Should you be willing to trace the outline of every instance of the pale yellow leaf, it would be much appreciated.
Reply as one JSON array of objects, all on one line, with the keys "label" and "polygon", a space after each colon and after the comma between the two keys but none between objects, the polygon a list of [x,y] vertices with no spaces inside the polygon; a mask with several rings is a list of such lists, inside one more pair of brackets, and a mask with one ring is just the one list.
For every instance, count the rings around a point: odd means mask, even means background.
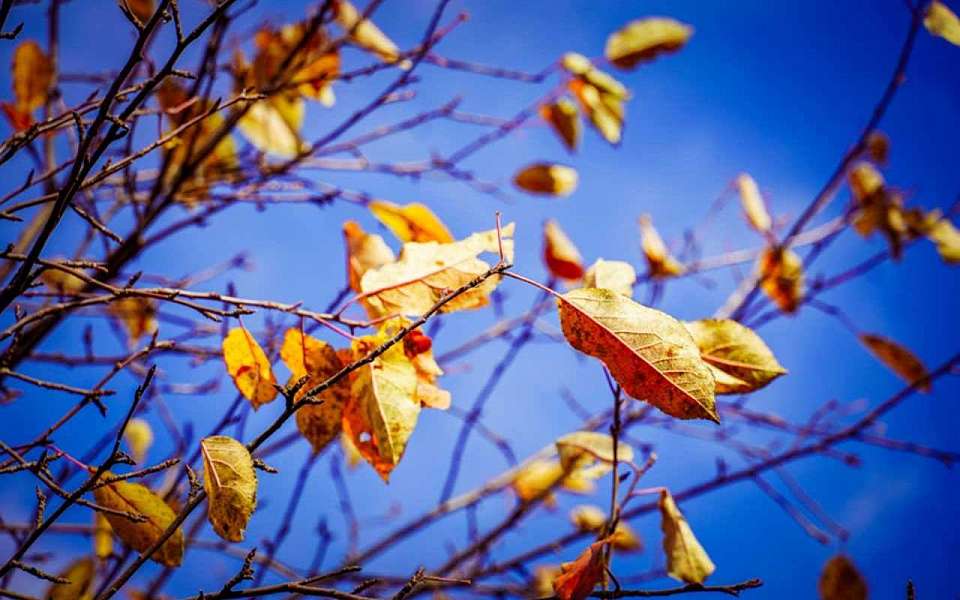
[{"label": "pale yellow leaf", "polygon": [[147,452],[152,445],[154,440],[153,432],[148,422],[140,418],[132,418],[128,423],[124,431],[123,437],[127,445],[130,449],[134,460],[138,463],[144,463]]},{"label": "pale yellow leaf", "polygon": [[956,264],[960,263],[960,231],[955,227],[951,221],[945,218],[940,218],[931,225],[926,233],[926,235],[936,246],[939,253],[944,261],[950,264]]},{"label": "pale yellow leaf", "polygon": [[104,559],[110,556],[113,552],[113,531],[108,520],[102,513],[96,512],[94,516],[94,525],[92,538],[95,556],[100,559]]},{"label": "pale yellow leaf", "polygon": [[671,255],[658,232],[654,227],[649,215],[643,214],[638,220],[641,236],[641,246],[647,261],[651,276],[658,279],[676,276],[685,272],[685,267]]},{"label": "pale yellow leaf", "polygon": [[[611,471],[615,460],[613,438],[610,434],[591,431],[576,431],[562,436],[554,440],[561,467],[571,475],[588,479],[598,479]],[[616,461],[632,462],[634,456],[632,448],[621,441],[617,446]]]},{"label": "pale yellow leaf", "polygon": [[[600,507],[593,505],[577,505],[571,511],[569,516],[572,524],[580,531],[594,533],[599,533],[607,524],[608,518],[605,512]],[[618,550],[628,552],[642,551],[643,545],[639,537],[627,523],[621,520],[617,524],[613,532],[608,538],[612,547]]]},{"label": "pale yellow leaf", "polygon": [[283,158],[295,158],[305,147],[300,136],[305,113],[305,106],[302,97],[285,94],[281,94],[265,100],[255,101],[237,123],[238,130],[259,150]]},{"label": "pale yellow leaf", "polygon": [[633,294],[633,287],[636,281],[636,272],[632,265],[626,262],[617,260],[609,261],[599,258],[586,272],[583,283],[584,287],[603,288],[612,290],[631,298]]},{"label": "pale yellow leaf", "polygon": [[659,55],[677,51],[685,45],[693,31],[691,27],[673,19],[662,17],[651,17],[632,21],[608,37],[605,49],[605,57],[614,65],[622,69],[632,69],[639,63],[653,60]]},{"label": "pale yellow leaf", "polygon": [[215,532],[226,541],[239,542],[243,540],[246,527],[256,506],[257,490],[257,478],[250,453],[243,444],[228,436],[217,435],[204,438],[201,443],[204,471],[204,488],[208,497],[208,518]]},{"label": "pale yellow leaf", "polygon": [[575,169],[563,165],[548,163],[533,163],[520,170],[514,177],[514,184],[519,188],[532,194],[567,197],[575,191],[578,181],[578,175]]},{"label": "pale yellow leaf", "polygon": [[354,221],[346,221],[343,226],[343,231],[346,248],[347,260],[348,283],[353,291],[361,292],[360,281],[366,271],[394,262],[396,258],[392,250],[379,235],[366,233],[359,224]]},{"label": "pale yellow leaf", "polygon": [[337,23],[351,38],[356,45],[374,54],[386,63],[397,63],[403,69],[409,69],[412,65],[411,61],[405,59],[400,61],[400,52],[396,44],[368,19],[363,19],[363,14],[359,11],[347,0],[336,0],[333,4],[335,18]]},{"label": "pale yellow leaf", "polygon": [[715,376],[717,394],[736,394],[754,391],[765,386],[774,379],[786,373],[764,341],[751,329],[733,320],[727,319],[707,319],[684,323],[698,347],[702,358],[711,368]]},{"label": "pale yellow leaf", "polygon": [[960,20],[954,12],[942,2],[935,0],[928,6],[923,23],[925,27],[932,35],[940,37],[955,45],[960,46]]},{"label": "pale yellow leaf", "polygon": [[761,233],[767,233],[771,230],[772,221],[756,182],[749,174],[743,173],[736,178],[736,183],[745,217],[752,228]]},{"label": "pale yellow leaf", "polygon": [[701,584],[715,570],[715,566],[697,539],[684,516],[679,510],[668,490],[662,490],[658,503],[661,515],[661,528],[664,534],[663,545],[667,560],[667,572],[669,576],[687,583]]}]

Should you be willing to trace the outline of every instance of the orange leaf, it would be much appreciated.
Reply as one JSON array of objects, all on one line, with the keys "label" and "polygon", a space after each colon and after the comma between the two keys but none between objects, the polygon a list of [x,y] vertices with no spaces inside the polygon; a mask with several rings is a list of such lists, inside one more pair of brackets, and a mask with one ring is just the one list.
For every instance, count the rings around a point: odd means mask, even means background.
[{"label": "orange leaf", "polygon": [[[908,349],[888,338],[878,335],[864,333],[859,336],[860,340],[874,356],[907,383],[912,383],[926,378],[929,374],[922,362]],[[928,392],[931,386],[928,381],[919,386],[920,391]]]},{"label": "orange leaf", "polygon": [[221,345],[227,370],[241,394],[250,401],[255,409],[274,400],[277,394],[275,386],[276,382],[269,360],[260,346],[250,333],[242,326],[231,329]]},{"label": "orange leaf", "polygon": [[49,90],[53,82],[53,65],[49,58],[34,40],[26,40],[17,46],[13,56],[12,69],[12,82],[17,112],[28,114],[41,107],[46,103]]},{"label": "orange leaf", "polygon": [[548,269],[553,276],[567,280],[576,281],[582,279],[584,275],[584,267],[578,250],[556,221],[551,219],[544,224],[544,242],[543,259]]},{"label": "orange leaf", "polygon": [[663,278],[680,275],[685,271],[684,266],[675,259],[670,253],[659,234],[653,225],[650,216],[645,214],[638,219],[640,228],[642,249],[647,260],[651,276],[655,278]]},{"label": "orange leaf", "polygon": [[440,220],[426,205],[419,203],[412,203],[402,206],[386,201],[371,201],[368,206],[372,214],[402,242],[426,242],[435,241],[441,243],[449,243],[455,240],[447,228]]},{"label": "orange leaf", "polygon": [[762,289],[773,302],[785,313],[792,313],[796,311],[804,295],[804,284],[803,263],[799,256],[791,250],[786,248],[767,248],[760,257],[758,270],[760,275]]},{"label": "orange leaf", "polygon": [[554,579],[553,586],[557,597],[561,600],[583,600],[588,597],[598,583],[600,583],[605,573],[604,550],[607,540],[602,540],[593,543],[574,561],[561,566],[562,573]]}]

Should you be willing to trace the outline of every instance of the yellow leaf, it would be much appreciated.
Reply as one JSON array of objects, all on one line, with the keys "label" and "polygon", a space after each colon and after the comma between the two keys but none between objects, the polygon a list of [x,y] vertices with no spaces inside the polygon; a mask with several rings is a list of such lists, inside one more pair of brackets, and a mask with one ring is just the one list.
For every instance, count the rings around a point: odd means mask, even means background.
[{"label": "yellow leaf", "polygon": [[923,23],[925,27],[932,35],[940,37],[955,45],[960,46],[960,18],[943,3],[938,0],[933,0],[927,9]]},{"label": "yellow leaf", "polygon": [[[570,520],[577,529],[584,532],[598,533],[606,526],[608,518],[605,512],[600,508],[594,505],[577,505],[570,513]],[[639,537],[627,523],[621,520],[617,524],[613,532],[608,538],[612,547],[625,552],[634,552],[642,550],[643,545]]]},{"label": "yellow leaf", "polygon": [[363,457],[358,450],[349,436],[345,433],[341,433],[340,438],[341,446],[348,468],[355,469],[363,459]]},{"label": "yellow leaf", "polygon": [[[421,404],[430,408],[442,410],[448,409],[451,403],[451,396],[449,392],[436,386],[437,378],[444,373],[435,360],[432,348],[432,339],[417,329],[408,333],[403,339],[404,353],[414,366],[418,378],[417,397]],[[408,326],[410,321],[400,318],[393,321],[399,326]]]},{"label": "yellow leaf", "polygon": [[277,394],[275,377],[268,359],[261,347],[249,332],[244,327],[236,327],[231,329],[221,345],[227,370],[241,394],[250,401],[255,409],[274,400]]},{"label": "yellow leaf", "polygon": [[[532,460],[526,463],[515,473],[511,483],[512,489],[522,501],[530,501],[541,496],[549,490],[561,488],[574,493],[585,494],[593,493],[595,486],[592,479],[581,477],[577,474],[566,472],[558,460],[554,458],[548,459],[544,458]],[[552,493],[542,497],[545,505],[552,508],[557,504]]]},{"label": "yellow leaf", "polygon": [[86,285],[83,279],[70,273],[57,269],[46,269],[41,273],[40,278],[51,290],[60,294],[70,295],[80,292]]},{"label": "yellow leaf", "polygon": [[577,171],[573,168],[557,164],[545,163],[534,163],[522,169],[514,176],[514,184],[519,188],[531,194],[548,195],[565,197],[573,193],[577,187],[578,179]]},{"label": "yellow leaf", "polygon": [[543,259],[547,268],[552,276],[571,281],[580,280],[584,275],[584,269],[581,256],[573,243],[555,220],[549,219],[544,226],[544,240]]},{"label": "yellow leaf", "polygon": [[240,119],[237,124],[240,131],[258,150],[284,158],[294,158],[300,153],[304,146],[300,136],[305,113],[305,106],[301,97],[282,93],[269,99],[254,102],[247,112]]},{"label": "yellow leaf", "polygon": [[[295,398],[298,402],[307,391],[323,382],[342,369],[344,365],[336,350],[326,343],[311,336],[305,335],[297,328],[291,328],[286,331],[281,349],[281,359],[292,372],[290,384],[297,381],[306,375],[310,376],[307,383],[301,387]],[[306,404],[297,410],[296,421],[299,431],[310,444],[314,452],[319,452],[340,433],[343,409],[350,397],[350,385],[347,377],[342,379],[318,395],[316,399],[323,402],[319,404]]]},{"label": "yellow leaf", "polygon": [[752,330],[735,321],[727,319],[707,319],[683,323],[692,336],[700,351],[701,357],[711,369],[715,377],[717,394],[736,394],[754,391],[765,386],[774,379],[786,373],[764,341]]},{"label": "yellow leaf", "polygon": [[[365,305],[372,318],[388,315],[420,315],[427,311],[449,290],[455,290],[488,270],[490,265],[477,257],[483,253],[498,253],[500,249],[496,230],[473,234],[463,240],[446,244],[409,242],[405,244],[397,261],[375,269],[369,269],[363,276],[360,284]],[[499,283],[499,277],[491,277],[447,303],[441,309],[442,313],[486,306],[489,295]],[[512,263],[514,227],[512,223],[502,228],[502,248],[505,260]]]},{"label": "yellow leaf", "polygon": [[821,600],[865,600],[869,596],[866,582],[850,559],[843,555],[838,555],[831,558],[824,566],[818,584],[819,595]]},{"label": "yellow leaf", "polygon": [[587,270],[584,279],[584,287],[602,288],[609,289],[628,297],[632,297],[634,285],[636,281],[636,273],[632,265],[623,261],[608,261],[600,258]]},{"label": "yellow leaf", "polygon": [[661,17],[652,17],[632,21],[608,37],[604,53],[608,61],[622,69],[632,69],[639,63],[654,60],[658,55],[674,52],[683,47],[693,32],[691,27],[673,19]]},{"label": "yellow leaf", "polygon": [[664,242],[655,228],[649,215],[643,214],[638,220],[641,236],[641,246],[647,261],[651,276],[658,279],[676,276],[684,273],[685,267],[671,255]]},{"label": "yellow leaf", "polygon": [[761,287],[770,299],[785,313],[791,313],[795,312],[805,293],[803,267],[802,261],[798,255],[790,249],[782,248],[766,248],[760,258],[758,265]]},{"label": "yellow leaf", "polygon": [[852,194],[855,200],[862,204],[875,194],[883,190],[885,183],[882,174],[871,164],[867,162],[859,162],[852,168],[848,174],[848,179]]},{"label": "yellow leaf", "polygon": [[683,582],[700,584],[715,570],[715,566],[693,533],[688,523],[668,491],[664,490],[660,493],[659,504],[661,515],[661,528],[664,534],[663,545],[667,560],[667,569],[668,575]]},{"label": "yellow leaf", "polygon": [[257,480],[252,457],[244,445],[229,436],[216,435],[204,438],[201,442],[201,447],[204,469],[204,488],[208,496],[208,518],[215,532],[226,541],[239,542],[243,540],[246,527],[256,506]]},{"label": "yellow leaf", "polygon": [[129,343],[132,347],[145,335],[151,334],[157,329],[156,310],[155,301],[149,298],[134,296],[128,296],[112,302],[108,306],[109,312],[122,323],[127,331]]},{"label": "yellow leaf", "polygon": [[153,432],[148,422],[140,418],[133,418],[128,422],[123,435],[127,445],[130,449],[135,461],[142,464],[145,460],[147,452],[152,445],[154,440]]},{"label": "yellow leaf", "polygon": [[736,182],[741,201],[741,205],[747,220],[752,228],[761,233],[765,233],[769,232],[772,224],[770,215],[767,210],[762,196],[755,180],[749,174],[743,173],[737,177]]},{"label": "yellow leaf", "polygon": [[[860,340],[874,356],[907,383],[913,383],[927,377],[928,373],[922,362],[908,349],[888,338],[877,335],[864,333],[859,335]],[[925,382],[918,388],[925,392],[930,391],[930,382]]]},{"label": "yellow leaf", "polygon": [[562,573],[561,568],[557,565],[538,565],[535,569],[530,592],[533,598],[543,598],[552,596],[554,592],[553,587],[553,580]]},{"label": "yellow leaf", "polygon": [[102,513],[96,512],[94,515],[94,523],[92,539],[94,550],[94,554],[100,559],[108,558],[113,552],[113,531],[109,522]]},{"label": "yellow leaf", "polygon": [[605,575],[604,547],[608,544],[606,539],[592,543],[575,561],[561,565],[562,573],[554,579],[553,585],[556,596],[559,600],[585,600]]},{"label": "yellow leaf", "polygon": [[53,66],[49,58],[36,41],[26,40],[18,45],[13,54],[12,71],[12,83],[17,111],[28,115],[45,104],[47,100],[49,91],[53,83]]},{"label": "yellow leaf", "polygon": [[625,113],[624,103],[630,96],[629,91],[613,77],[595,68],[588,58],[576,53],[566,53],[560,63],[573,77],[567,87],[574,94],[593,126],[608,143],[616,145],[621,139]]},{"label": "yellow leaf", "polygon": [[[133,521],[124,516],[111,513],[104,514],[117,536],[126,544],[137,552],[143,552],[152,546],[175,520],[176,516],[172,509],[157,495],[143,485],[121,480],[96,487],[92,492],[97,505],[115,510],[142,515],[146,521]],[[150,558],[156,562],[169,567],[175,567],[181,564],[184,551],[184,538],[182,529],[178,528],[174,532]],[[108,481],[113,475],[107,472],[103,478]]]},{"label": "yellow leaf", "polygon": [[91,600],[93,596],[93,585],[96,573],[94,561],[89,557],[83,557],[72,562],[59,576],[68,580],[70,583],[60,584],[54,583],[47,589],[46,600]]},{"label": "yellow leaf", "polygon": [[363,15],[347,0],[336,0],[333,4],[335,18],[337,23],[356,45],[371,52],[387,63],[397,63],[403,69],[408,69],[413,65],[408,59],[400,60],[400,51],[393,41],[384,34],[377,26],[367,19],[362,19]]},{"label": "yellow leaf", "polygon": [[346,221],[343,226],[343,232],[346,246],[347,260],[348,282],[351,288],[358,293],[361,291],[360,282],[362,277],[368,270],[378,268],[396,260],[394,253],[380,235],[366,233],[359,224],[354,221]]},{"label": "yellow leaf", "polygon": [[566,98],[561,98],[555,102],[541,106],[540,115],[551,127],[567,148],[572,151],[576,149],[580,139],[581,129],[578,117],[578,111],[575,104]]},{"label": "yellow leaf", "polygon": [[368,206],[372,214],[402,242],[430,242],[449,243],[455,240],[447,228],[440,220],[426,205],[419,203],[412,203],[402,206],[386,201],[371,201]]},{"label": "yellow leaf", "polygon": [[955,264],[960,263],[960,232],[947,218],[940,218],[934,222],[926,233],[926,235],[936,246],[939,253],[944,261],[950,264]]},{"label": "yellow leaf", "polygon": [[[590,431],[577,431],[564,435],[557,439],[555,443],[561,466],[568,474],[587,479],[598,479],[611,471],[614,461],[614,448],[613,439],[609,434]],[[633,460],[633,451],[631,447],[621,441],[617,446],[617,460],[629,462]]]},{"label": "yellow leaf", "polygon": [[610,290],[591,288],[585,288],[567,292],[558,302],[563,333],[573,348],[600,359],[627,394],[650,403],[669,415],[685,419],[704,418],[719,422],[715,406],[713,375],[700,357],[700,352],[689,333],[680,322],[665,313],[646,307]]}]

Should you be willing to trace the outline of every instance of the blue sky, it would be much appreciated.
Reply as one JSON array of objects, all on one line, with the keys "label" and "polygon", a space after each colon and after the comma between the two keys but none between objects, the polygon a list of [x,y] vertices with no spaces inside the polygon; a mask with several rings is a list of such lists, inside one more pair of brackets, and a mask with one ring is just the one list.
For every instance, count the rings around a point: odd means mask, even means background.
[{"label": "blue sky", "polygon": [[[633,92],[623,145],[612,149],[590,130],[572,157],[543,126],[531,126],[470,158],[463,166],[507,187],[514,170],[535,159],[563,162],[579,169],[581,181],[575,195],[558,201],[511,193],[504,201],[445,180],[408,181],[386,176],[315,172],[311,176],[397,202],[425,201],[459,237],[492,226],[495,210],[518,224],[516,269],[545,281],[540,255],[541,223],[556,218],[590,263],[597,257],[642,263],[635,218],[649,212],[667,242],[678,243],[685,230],[702,222],[711,204],[741,170],[756,177],[776,216],[791,220],[808,204],[866,121],[892,70],[909,20],[903,1],[804,2],[467,2],[457,0],[447,14],[466,9],[471,18],[438,47],[444,56],[536,72],[569,50],[599,57],[607,35],[632,18],[666,14],[691,24],[696,32],[684,51],[620,76]],[[960,554],[960,488],[957,473],[929,459],[847,444],[863,461],[855,470],[822,456],[791,464],[788,470],[852,536],[844,546],[870,582],[871,598],[900,598],[907,577],[916,580],[921,598],[947,598],[960,593],[947,565]],[[153,249],[136,268],[177,277],[246,251],[256,268],[210,281],[205,289],[222,290],[230,280],[242,296],[298,301],[321,310],[343,284],[340,224],[349,217],[374,230],[375,222],[361,207],[339,202],[330,207],[274,206],[263,212],[242,205]],[[718,567],[710,582],[727,583],[758,576],[767,583],[749,598],[813,598],[820,566],[841,546],[816,543],[749,481],[686,502],[681,507]],[[922,33],[902,87],[881,127],[893,140],[887,181],[908,191],[911,205],[947,208],[960,192],[955,143],[960,135],[960,49]],[[806,308],[797,317],[774,320],[759,331],[791,373],[750,398],[749,406],[801,421],[826,400],[873,405],[900,389],[900,382],[874,360],[836,320]],[[923,241],[902,259],[823,297],[844,308],[859,328],[896,338],[932,366],[956,352],[958,277]],[[599,365],[558,344],[534,344],[525,350],[489,400],[483,421],[511,441],[520,458],[533,452],[579,423],[561,398],[566,389],[588,408],[600,410],[610,401]],[[403,461],[386,487],[366,465],[346,475],[358,517],[368,522],[360,547],[434,504],[461,421],[440,412],[424,411]],[[413,100],[392,105],[363,123],[356,132],[393,122],[462,95],[462,110],[508,118],[545,92],[548,86],[489,79],[424,66]],[[118,68],[133,37],[110,1],[69,2],[63,9],[63,71]],[[887,435],[957,452],[955,400],[960,389],[955,377],[943,379],[929,395],[912,397],[883,420]],[[712,475],[719,454],[735,468],[742,461],[714,444],[648,427],[635,430],[634,438],[655,445],[660,459],[644,483],[681,490]],[[335,565],[345,549],[345,533],[329,472],[331,456],[324,456],[313,471],[295,528],[278,557],[304,567],[317,544],[313,526],[324,514],[336,537],[326,565]],[[375,160],[418,160],[450,152],[484,131],[476,126],[436,122],[371,147]],[[460,514],[412,539],[413,548],[387,553],[367,568],[402,573],[443,562],[449,544],[464,544],[467,523]],[[730,273],[722,271],[669,285],[659,307],[684,320],[710,316],[736,284]],[[262,477],[262,505],[254,517],[245,550],[273,530],[307,450],[302,442],[272,459],[284,474]],[[32,390],[1,413],[0,434],[5,441],[26,441],[69,406],[70,398]],[[453,366],[442,382],[459,408],[467,409],[507,345],[496,342]],[[375,19],[403,48],[416,43],[435,3],[423,0],[387,0]],[[338,104],[330,111],[311,106],[304,134],[318,138],[390,80],[384,75],[337,88]],[[565,529],[568,508],[589,499],[566,496],[555,513],[541,512],[493,549],[496,557],[507,557]],[[164,400],[178,418],[205,432],[234,399],[228,380],[215,392],[200,396],[166,395]],[[228,578],[237,565],[199,550],[171,580],[171,593],[184,595]],[[705,254],[760,245],[731,203],[710,228]],[[883,248],[883,241],[845,234],[809,273],[830,275]],[[465,492],[506,467],[497,451],[474,434],[457,490]],[[658,521],[649,515],[632,524],[647,541],[644,554],[617,558],[616,573],[629,576],[662,565]],[[492,310],[446,317],[434,345],[441,353],[496,321]],[[32,484],[25,475],[0,488],[0,512],[9,520],[29,519],[33,499]],[[98,321],[82,318],[59,329],[46,348],[77,351],[85,324],[97,323],[104,348],[122,349]],[[58,443],[81,454],[105,421],[89,410],[65,430]],[[165,383],[198,383],[220,374],[220,365],[165,361]],[[304,15],[304,4],[263,1],[247,18],[288,22]],[[9,20],[26,22],[23,37],[46,38],[40,7],[17,7]],[[515,282],[502,285],[507,315],[524,311],[536,292]],[[89,547],[81,537],[59,537],[40,545],[63,561]],[[509,498],[495,498],[476,514],[480,527],[495,525],[509,505]],[[48,254],[67,251],[81,231],[78,222],[66,220]],[[95,374],[47,370],[32,364],[30,372],[88,386]],[[0,166],[0,184],[4,192],[23,177],[25,162]],[[246,437],[270,421],[281,408],[271,404],[249,419]],[[847,197],[845,189],[818,222],[838,214]],[[763,445],[770,435],[745,428],[743,440]],[[67,98],[82,99],[89,88],[67,83]],[[118,383],[121,399],[137,384],[128,376]],[[160,438],[151,457],[163,458],[171,444]],[[580,548],[568,548],[550,561],[572,560]],[[12,44],[2,42],[0,63],[9,64]],[[349,51],[346,64],[365,65],[366,57]],[[0,94],[9,95],[9,73],[0,73]],[[182,2],[191,15],[199,14],[200,2]],[[87,512],[68,512],[71,522],[86,520]],[[0,238],[10,239],[14,231],[4,222]],[[157,410],[146,415],[161,432]],[[115,423],[121,410],[112,410],[106,423]],[[593,502],[607,504],[602,487]],[[709,434],[712,424],[690,426]]]}]

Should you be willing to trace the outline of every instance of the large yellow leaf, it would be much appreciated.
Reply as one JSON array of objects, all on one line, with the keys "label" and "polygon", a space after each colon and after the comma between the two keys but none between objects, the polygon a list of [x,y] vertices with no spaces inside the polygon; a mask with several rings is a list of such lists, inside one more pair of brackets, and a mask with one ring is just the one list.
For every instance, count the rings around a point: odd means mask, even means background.
[{"label": "large yellow leaf", "polygon": [[348,0],[334,0],[333,5],[336,22],[351,38],[356,45],[374,54],[386,63],[398,63],[401,68],[409,69],[412,63],[408,60],[400,60],[400,52],[396,44],[368,19],[362,19],[363,15]]},{"label": "large yellow leaf", "polygon": [[698,347],[702,358],[711,369],[716,379],[716,394],[735,394],[751,392],[766,386],[769,382],[787,372],[779,363],[765,342],[752,330],[733,320],[727,319],[707,319],[684,323]]},{"label": "large yellow leaf", "polygon": [[715,570],[715,566],[693,533],[688,523],[668,491],[662,489],[659,500],[659,505],[661,516],[661,528],[664,534],[663,545],[667,560],[667,575],[684,582],[700,584]]},{"label": "large yellow leaf", "polygon": [[361,292],[360,280],[367,271],[395,261],[396,256],[380,235],[366,233],[359,224],[354,221],[346,221],[343,226],[343,232],[346,246],[348,281],[350,288],[357,292]]},{"label": "large yellow leaf", "polygon": [[571,281],[580,280],[584,275],[584,269],[581,256],[576,247],[554,219],[550,219],[544,223],[544,239],[543,260],[550,273],[555,277]]},{"label": "large yellow leaf", "polygon": [[736,178],[736,183],[745,217],[752,228],[761,233],[766,233],[770,231],[772,222],[756,182],[749,174],[743,173]]},{"label": "large yellow leaf", "polygon": [[93,585],[96,573],[95,562],[91,557],[83,557],[72,562],[59,576],[69,581],[69,583],[54,583],[47,589],[46,600],[91,600],[93,596]]},{"label": "large yellow leaf", "polygon": [[560,98],[555,102],[541,106],[540,115],[551,127],[567,148],[572,151],[576,149],[581,135],[581,128],[576,105],[566,98]]},{"label": "large yellow leaf", "polygon": [[850,559],[843,554],[832,557],[824,566],[818,584],[819,595],[821,600],[865,600],[869,596],[866,582]]},{"label": "large yellow leaf", "polygon": [[304,147],[300,136],[305,114],[305,106],[301,97],[289,94],[281,94],[265,100],[256,101],[237,123],[239,130],[258,150],[284,158],[295,158]]},{"label": "large yellow leaf", "polygon": [[231,329],[221,345],[227,370],[241,394],[250,401],[255,409],[274,400],[277,394],[275,377],[267,356],[252,335],[242,326]]},{"label": "large yellow leaf", "polygon": [[575,191],[578,181],[578,175],[575,169],[562,165],[542,162],[528,165],[519,171],[514,177],[514,182],[517,187],[531,194],[558,196],[568,196]]},{"label": "large yellow leaf", "polygon": [[419,203],[412,203],[402,206],[386,201],[371,201],[368,206],[372,214],[402,242],[430,242],[449,243],[455,240],[447,228],[440,220],[426,205]]},{"label": "large yellow leaf", "polygon": [[584,288],[567,292],[558,301],[562,330],[568,341],[575,349],[600,359],[627,393],[635,398],[649,402],[666,413],[682,419],[704,418],[719,422],[714,395],[714,378],[690,335],[680,322],[665,313],[644,306],[611,290],[592,288]]},{"label": "large yellow leaf", "polygon": [[802,259],[790,248],[768,248],[761,254],[758,264],[758,271],[761,287],[768,297],[785,313],[792,313],[796,311],[805,293],[803,267]]},{"label": "large yellow leaf", "polygon": [[662,17],[652,17],[632,21],[608,37],[605,49],[605,57],[614,65],[622,69],[632,69],[639,63],[653,60],[659,55],[677,51],[684,46],[693,31],[691,27],[673,19]]},{"label": "large yellow leaf", "polygon": [[[410,242],[405,244],[397,261],[368,271],[362,276],[360,285],[367,310],[373,318],[388,315],[420,315],[428,310],[449,290],[455,290],[488,270],[490,265],[477,257],[483,253],[498,253],[500,248],[496,230],[473,234],[462,241],[445,244],[434,242]],[[499,282],[499,277],[491,277],[447,303],[441,309],[442,313],[482,307],[488,303],[488,297]],[[506,262],[513,262],[513,223],[502,228],[502,248]]]},{"label": "large yellow leaf", "polygon": [[144,463],[147,452],[152,445],[154,438],[152,430],[148,422],[140,418],[133,418],[128,423],[123,434],[124,439],[131,452],[134,459],[137,463]]},{"label": "large yellow leaf", "polygon": [[204,471],[204,487],[208,497],[208,518],[215,532],[225,540],[233,542],[242,542],[247,524],[256,506],[257,480],[252,457],[244,445],[229,436],[216,435],[204,438],[201,443]]},{"label": "large yellow leaf", "polygon": [[[908,349],[888,338],[878,335],[865,333],[858,336],[860,340],[874,356],[907,383],[913,383],[927,377],[928,373],[922,362]],[[920,386],[921,391],[929,391],[930,387],[929,381]]]},{"label": "large yellow leaf", "polygon": [[[93,490],[93,495],[97,504],[110,509],[142,515],[145,521],[133,521],[124,516],[108,513],[104,515],[119,538],[126,544],[137,552],[144,552],[159,540],[161,536],[176,518],[175,514],[162,498],[143,485],[122,480],[101,485]],[[177,528],[173,534],[165,541],[151,559],[166,566],[173,567],[181,565],[184,549],[184,538],[182,529]],[[104,480],[109,481],[113,474],[105,473]]]},{"label": "large yellow leaf", "polygon": [[586,272],[584,279],[584,287],[589,287],[610,289],[631,298],[633,294],[633,287],[636,281],[636,272],[632,265],[626,262],[617,260],[609,261],[599,258]]},{"label": "large yellow leaf", "polygon": [[934,0],[928,7],[923,23],[925,27],[931,34],[942,38],[955,45],[960,46],[960,18],[943,3],[938,0]]}]

